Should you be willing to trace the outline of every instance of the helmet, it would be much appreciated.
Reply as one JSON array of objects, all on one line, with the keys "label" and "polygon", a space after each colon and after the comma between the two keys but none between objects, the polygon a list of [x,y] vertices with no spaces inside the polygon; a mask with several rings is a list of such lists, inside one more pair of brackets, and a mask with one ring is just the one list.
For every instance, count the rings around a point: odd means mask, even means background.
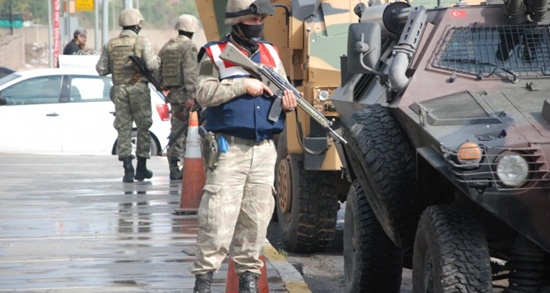
[{"label": "helmet", "polygon": [[178,20],[175,26],[175,29],[192,33],[194,33],[198,30],[199,24],[198,26],[198,21],[196,17],[192,15],[186,14],[182,14],[184,15],[179,16]]},{"label": "helmet", "polygon": [[228,0],[226,8],[225,17],[225,24],[230,25],[235,25],[251,17],[261,15],[259,16],[274,15],[274,7],[270,0]]},{"label": "helmet", "polygon": [[126,27],[130,26],[139,25],[141,21],[145,20],[144,19],[139,10],[131,8],[127,8],[127,9],[122,10],[119,16],[119,26]]}]

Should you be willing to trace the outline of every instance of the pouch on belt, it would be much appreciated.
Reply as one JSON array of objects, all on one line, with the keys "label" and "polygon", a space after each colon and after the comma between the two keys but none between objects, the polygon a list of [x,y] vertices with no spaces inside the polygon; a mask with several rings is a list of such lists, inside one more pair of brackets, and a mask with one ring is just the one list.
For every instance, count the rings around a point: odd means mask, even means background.
[{"label": "pouch on belt", "polygon": [[219,154],[218,144],[214,133],[206,130],[203,126],[199,126],[199,134],[202,139],[202,154],[204,158],[205,165],[207,166],[209,170],[213,170],[216,167]]}]

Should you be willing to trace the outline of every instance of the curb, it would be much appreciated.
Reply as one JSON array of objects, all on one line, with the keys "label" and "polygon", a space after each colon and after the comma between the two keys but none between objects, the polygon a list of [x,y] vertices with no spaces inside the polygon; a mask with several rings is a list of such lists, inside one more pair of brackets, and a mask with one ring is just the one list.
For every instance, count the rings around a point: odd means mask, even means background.
[{"label": "curb", "polygon": [[285,287],[289,293],[312,293],[302,276],[287,260],[287,258],[282,255],[271,245],[266,238],[266,243],[264,246],[264,254],[268,263],[273,266],[279,275],[285,285]]}]

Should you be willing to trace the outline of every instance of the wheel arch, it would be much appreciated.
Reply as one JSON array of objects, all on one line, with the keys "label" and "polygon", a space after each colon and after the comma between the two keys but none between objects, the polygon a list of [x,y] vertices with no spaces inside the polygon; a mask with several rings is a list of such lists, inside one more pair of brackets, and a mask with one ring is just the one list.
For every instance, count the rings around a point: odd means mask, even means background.
[{"label": "wheel arch", "polygon": [[[153,132],[149,131],[150,136],[152,137],[153,141],[156,145],[158,150],[158,153],[154,155],[159,156],[161,156],[163,151],[163,149],[158,138]],[[117,149],[118,137],[113,144],[111,152],[112,155],[116,155],[117,153]],[[137,131],[137,128],[134,127],[133,129],[132,127],[132,131]]]}]

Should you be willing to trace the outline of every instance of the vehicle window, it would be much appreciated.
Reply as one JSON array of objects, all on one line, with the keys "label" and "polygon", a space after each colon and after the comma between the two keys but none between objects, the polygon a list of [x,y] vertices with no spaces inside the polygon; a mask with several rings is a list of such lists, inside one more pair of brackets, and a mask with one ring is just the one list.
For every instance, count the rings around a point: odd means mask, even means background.
[{"label": "vehicle window", "polygon": [[549,63],[550,49],[550,35],[548,31],[549,25],[525,26],[515,26],[511,25],[501,26],[485,26],[474,25],[466,27],[456,27],[449,30],[442,42],[433,64],[435,67],[482,76],[497,72],[511,73],[522,76],[550,75]]},{"label": "vehicle window", "polygon": [[70,102],[87,102],[110,101],[109,94],[112,83],[111,78],[106,77],[94,76],[74,76],[71,78],[71,82],[69,90]]},{"label": "vehicle window", "polygon": [[21,76],[15,73],[14,73],[12,74],[11,74],[1,78],[0,81],[0,86],[5,84],[11,81],[20,77]]},{"label": "vehicle window", "polygon": [[27,105],[38,104],[59,103],[62,77],[63,76],[45,76],[25,80],[11,86],[3,90],[0,94],[0,96],[6,99],[7,105]]}]

